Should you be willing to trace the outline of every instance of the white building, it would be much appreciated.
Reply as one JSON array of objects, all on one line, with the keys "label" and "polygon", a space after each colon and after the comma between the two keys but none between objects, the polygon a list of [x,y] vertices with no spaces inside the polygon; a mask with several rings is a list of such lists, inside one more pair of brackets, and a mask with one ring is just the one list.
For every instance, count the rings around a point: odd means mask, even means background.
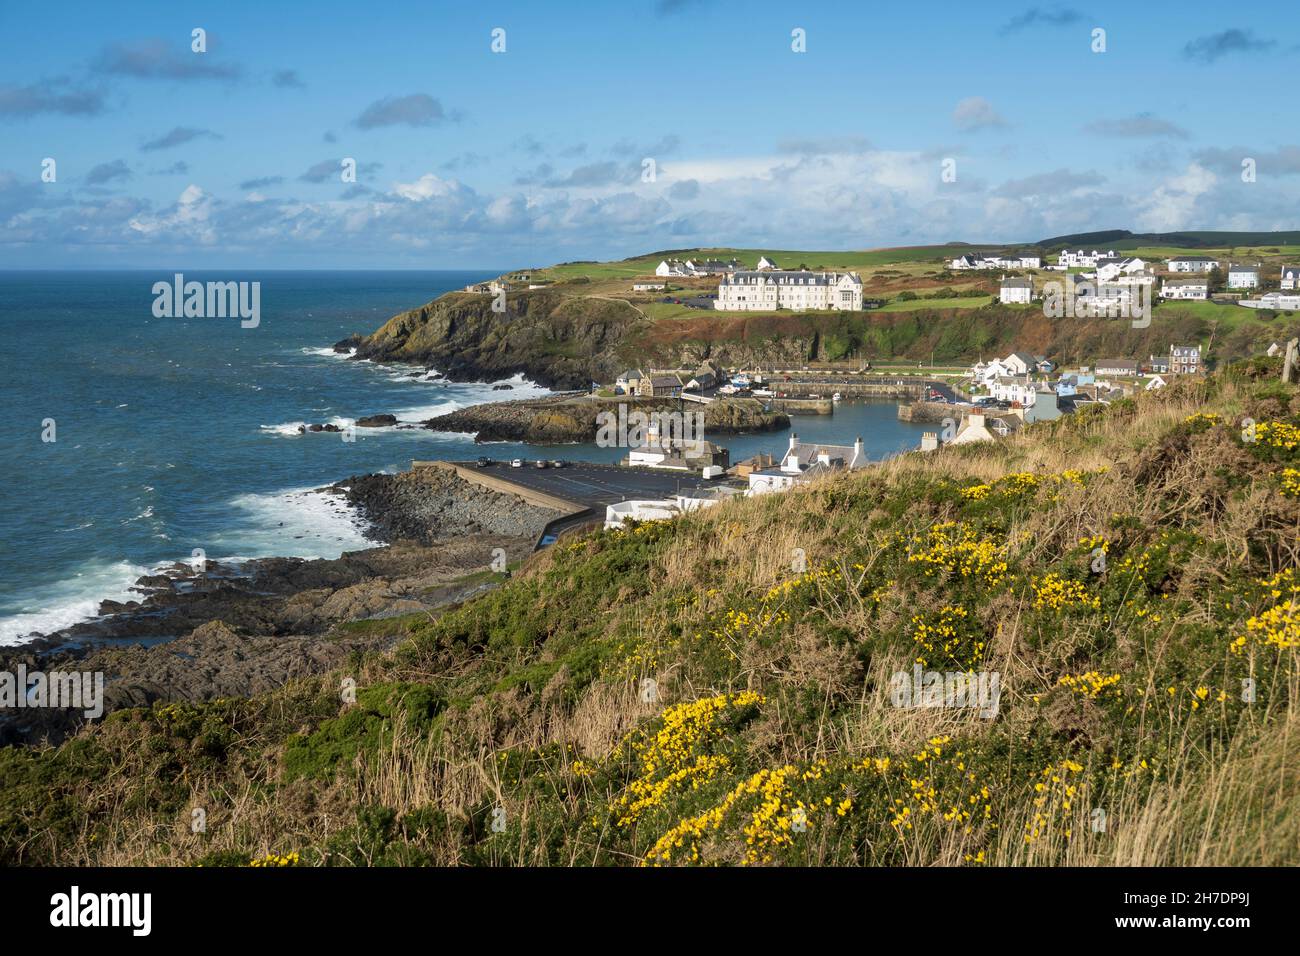
[{"label": "white building", "polygon": [[1097,376],[1128,377],[1136,376],[1138,371],[1138,362],[1134,360],[1120,359],[1103,359],[1096,362],[1096,372]]},{"label": "white building", "polygon": [[1234,264],[1229,266],[1227,281],[1228,288],[1237,289],[1245,289],[1258,288],[1260,283],[1260,275],[1258,266],[1240,265]]},{"label": "white building", "polygon": [[1167,383],[1163,377],[1159,375],[1153,375],[1148,381],[1145,386],[1145,391],[1154,391],[1166,387]]},{"label": "white building", "polygon": [[1021,377],[1013,377],[1001,378],[990,384],[991,397],[996,400],[1026,406],[1032,405],[1036,399],[1037,387],[1027,376]]},{"label": "white building", "polygon": [[1012,376],[1022,376],[1027,375],[1036,369],[1038,361],[1035,357],[1027,353],[1017,351],[1009,354],[1005,359],[1001,360]]},{"label": "white building", "polygon": [[1113,281],[1122,276],[1135,276],[1146,271],[1146,262],[1140,258],[1128,257],[1099,260],[1096,267],[1096,278],[1100,281]]},{"label": "white building", "polygon": [[856,470],[869,465],[862,438],[857,438],[852,446],[799,442],[797,434],[791,433],[787,450],[778,466],[750,473],[748,494],[753,495],[788,489],[797,483],[807,481],[840,470]]},{"label": "white building", "polygon": [[632,287],[633,291],[653,291],[666,289],[667,283],[663,281],[649,280],[639,280],[634,282]]},{"label": "white building", "polygon": [[675,276],[680,277],[688,275],[685,264],[678,260],[674,259],[672,260],[663,260],[656,268],[655,272],[656,276],[663,277]]},{"label": "white building", "polygon": [[767,270],[733,272],[723,277],[715,304],[715,309],[727,311],[828,310],[859,311],[862,307],[862,284],[858,273]]},{"label": "white building", "polygon": [[1193,273],[1206,273],[1217,267],[1220,263],[1213,258],[1197,256],[1190,256],[1186,257],[1175,257],[1167,260],[1168,272]]},{"label": "white building", "polygon": [[1283,290],[1293,290],[1300,289],[1300,266],[1282,266],[1280,276],[1280,288]]},{"label": "white building", "polygon": [[1082,250],[1072,252],[1064,248],[1058,257],[1058,265],[1069,267],[1085,267],[1090,268],[1095,267],[1100,259],[1116,257],[1115,250],[1110,250],[1103,253],[1094,249],[1091,253],[1086,253]]},{"label": "white building", "polygon": [[1206,279],[1165,279],[1161,287],[1161,297],[1167,299],[1194,300],[1206,300],[1208,296],[1208,284]]},{"label": "white building", "polygon": [[756,271],[766,271],[777,270],[778,268],[775,262],[766,256],[761,256],[755,268]]},{"label": "white building", "polygon": [[1238,305],[1250,308],[1289,311],[1300,310],[1300,294],[1285,295],[1279,292],[1271,292],[1265,294],[1256,300],[1243,299],[1238,301]]},{"label": "white building", "polygon": [[1033,281],[1029,278],[1016,278],[1004,278],[1001,282],[999,293],[999,301],[1004,304],[1026,304],[1031,303],[1033,295]]},{"label": "white building", "polygon": [[1030,255],[1018,255],[971,253],[949,260],[948,268],[953,271],[988,269],[1034,269],[1041,268],[1041,257]]},{"label": "white building", "polygon": [[949,444],[962,445],[995,440],[995,436],[986,423],[986,419],[983,413],[973,411],[968,414],[954,437]]}]

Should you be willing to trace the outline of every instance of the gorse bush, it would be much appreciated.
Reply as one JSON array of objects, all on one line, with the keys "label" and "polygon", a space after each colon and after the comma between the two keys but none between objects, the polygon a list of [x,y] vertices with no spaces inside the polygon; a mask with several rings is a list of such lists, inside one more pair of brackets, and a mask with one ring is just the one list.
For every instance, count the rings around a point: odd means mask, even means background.
[{"label": "gorse bush", "polygon": [[[1295,864],[1300,843],[1295,713],[1300,615],[1297,538],[1300,527],[1300,402],[1293,392],[1236,371],[1028,428],[1007,442],[908,456],[781,495],[736,501],[674,520],[563,539],[502,586],[436,618],[405,623],[410,635],[393,653],[255,699],[117,713],[54,750],[0,752],[0,855],[6,863],[176,863],[286,865],[740,865]],[[357,679],[356,703],[343,703],[337,690],[343,676]],[[207,831],[191,832],[189,811],[206,807]]]}]

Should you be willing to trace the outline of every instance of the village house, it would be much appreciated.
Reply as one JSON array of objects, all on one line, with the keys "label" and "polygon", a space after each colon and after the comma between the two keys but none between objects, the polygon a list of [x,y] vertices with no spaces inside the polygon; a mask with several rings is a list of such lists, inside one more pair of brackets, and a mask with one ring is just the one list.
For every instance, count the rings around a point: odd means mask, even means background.
[{"label": "village house", "polygon": [[1027,376],[1013,376],[999,379],[990,384],[990,396],[997,401],[1026,406],[1033,404],[1036,399],[1038,385]]},{"label": "village house", "polygon": [[1208,300],[1208,282],[1204,279],[1165,279],[1162,284],[1160,293],[1162,298],[1174,300]]},{"label": "village house", "polygon": [[682,384],[677,374],[659,373],[643,377],[639,381],[636,393],[643,397],[676,397],[680,395],[682,388]]},{"label": "village house", "polygon": [[1247,289],[1258,288],[1260,283],[1260,275],[1258,266],[1233,264],[1229,266],[1227,278],[1227,287],[1233,289]]},{"label": "village house", "polygon": [[1180,346],[1176,345],[1171,348],[1169,365],[1168,370],[1173,374],[1198,374],[1201,370],[1201,349],[1199,345]]},{"label": "village house", "polygon": [[1153,375],[1148,381],[1145,386],[1145,391],[1154,391],[1166,387],[1167,383],[1165,379],[1159,375]]},{"label": "village house", "polygon": [[1130,257],[1124,258],[1115,257],[1099,260],[1096,267],[1096,276],[1099,281],[1111,281],[1123,276],[1133,276],[1146,271],[1146,263],[1143,259]]},{"label": "village house", "polygon": [[1283,290],[1293,290],[1300,289],[1300,266],[1282,266],[1280,274],[1280,288]]},{"label": "village house", "polygon": [[797,434],[791,433],[788,449],[777,467],[751,471],[748,475],[750,495],[786,490],[797,483],[808,481],[839,470],[855,470],[866,467],[868,463],[862,438],[857,438],[852,446],[799,442]]},{"label": "village house", "polygon": [[1009,354],[1002,362],[1006,367],[1011,375],[1020,376],[1027,375],[1036,368],[1037,360],[1034,356],[1024,352],[1018,351]]},{"label": "village house", "polygon": [[846,273],[773,270],[734,272],[723,277],[714,305],[717,310],[731,311],[824,310],[859,311],[862,307],[862,284],[859,275],[853,272]]},{"label": "village house", "polygon": [[1150,355],[1148,360],[1145,364],[1145,371],[1156,374],[1167,374],[1170,370],[1170,360],[1169,356],[1164,356]]},{"label": "village house", "polygon": [[1033,295],[1033,281],[1029,278],[1016,278],[1003,278],[1000,286],[999,299],[1002,304],[1026,304],[1031,303]]},{"label": "village house", "polygon": [[761,256],[756,264],[755,271],[764,271],[777,270],[778,267],[775,261],[766,256]]},{"label": "village house", "polygon": [[1206,273],[1219,266],[1219,261],[1212,258],[1200,256],[1188,256],[1186,257],[1174,257],[1167,260],[1167,267],[1169,272],[1194,273]]},{"label": "village house", "polygon": [[674,259],[664,260],[656,267],[655,275],[661,277],[683,277],[689,275],[686,264],[680,260]]},{"label": "village house", "polygon": [[[1055,420],[1061,416],[1058,393],[1047,383],[1041,382],[1036,384],[1028,402],[1021,401],[1021,409],[1014,410],[1014,414],[1007,418],[1016,418],[1028,425],[1035,422]],[[1002,419],[994,419],[993,426]]]},{"label": "village house", "polygon": [[990,441],[994,441],[996,436],[988,427],[985,415],[981,412],[972,411],[965,418],[949,444],[962,445]]},{"label": "village house", "polygon": [[646,377],[644,372],[639,369],[631,369],[620,374],[615,381],[615,388],[621,390],[625,393],[633,393],[637,391],[642,380]]},{"label": "village house", "polygon": [[685,384],[684,391],[703,392],[715,388],[718,383],[718,376],[712,368],[705,366],[695,372],[694,376]]},{"label": "village house", "polygon": [[637,292],[646,291],[661,291],[666,289],[667,283],[661,280],[638,280],[633,283],[632,290]]},{"label": "village house", "polygon": [[1106,359],[1098,360],[1095,366],[1096,374],[1100,376],[1121,377],[1129,377],[1136,376],[1138,372],[1138,362],[1126,359]]}]

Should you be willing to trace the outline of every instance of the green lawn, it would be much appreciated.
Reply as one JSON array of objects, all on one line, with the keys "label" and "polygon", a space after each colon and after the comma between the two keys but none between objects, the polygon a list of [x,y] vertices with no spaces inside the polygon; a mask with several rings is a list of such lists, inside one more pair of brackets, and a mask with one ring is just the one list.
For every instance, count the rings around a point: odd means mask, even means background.
[{"label": "green lawn", "polygon": [[972,309],[988,305],[994,300],[990,295],[979,297],[965,297],[938,299],[919,299],[902,301],[898,300],[891,301],[875,311],[886,312],[911,311],[927,309]]}]

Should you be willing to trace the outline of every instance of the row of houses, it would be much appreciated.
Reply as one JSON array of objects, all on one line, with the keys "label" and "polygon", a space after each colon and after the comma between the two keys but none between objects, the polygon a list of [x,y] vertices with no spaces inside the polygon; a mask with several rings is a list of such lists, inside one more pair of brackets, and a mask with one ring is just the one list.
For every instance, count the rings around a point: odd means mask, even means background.
[{"label": "row of houses", "polygon": [[1140,374],[1198,374],[1203,370],[1200,345],[1173,345],[1167,355],[1151,355],[1145,363],[1130,359],[1102,359],[1097,361],[1091,370],[1085,366],[1075,370],[1061,371],[1054,383],[1045,378],[1055,371],[1055,366],[1046,358],[1019,351],[972,366],[967,375],[971,380],[971,391],[986,391],[989,397],[995,400],[1028,407],[1034,405],[1045,389],[1053,391],[1059,398],[1072,397],[1081,386],[1096,384],[1098,378],[1114,378],[1135,377]]},{"label": "row of houses", "polygon": [[676,373],[666,372],[646,372],[640,369],[630,369],[620,374],[615,381],[615,392],[619,394],[636,395],[642,397],[678,397],[685,391],[702,393],[712,390],[724,381],[723,373],[716,365],[706,362],[691,376],[685,379]]},{"label": "row of houses", "polygon": [[618,528],[626,520],[669,520],[687,512],[712,506],[738,496],[753,496],[786,491],[796,486],[841,470],[859,470],[869,464],[862,437],[857,438],[852,445],[801,442],[797,434],[791,433],[786,451],[777,461],[771,455],[761,454],[737,465],[733,475],[745,484],[716,485],[677,494],[669,499],[634,499],[606,506],[605,528]]},{"label": "row of houses", "polygon": [[692,277],[731,273],[744,268],[735,258],[727,261],[712,259],[699,260],[691,259],[680,260],[676,259],[665,259],[656,267],[655,274],[660,277]]},{"label": "row of houses", "polygon": [[948,268],[953,271],[1002,269],[1037,269],[1042,267],[1041,256],[1032,255],[972,253],[957,257],[949,261]]}]

